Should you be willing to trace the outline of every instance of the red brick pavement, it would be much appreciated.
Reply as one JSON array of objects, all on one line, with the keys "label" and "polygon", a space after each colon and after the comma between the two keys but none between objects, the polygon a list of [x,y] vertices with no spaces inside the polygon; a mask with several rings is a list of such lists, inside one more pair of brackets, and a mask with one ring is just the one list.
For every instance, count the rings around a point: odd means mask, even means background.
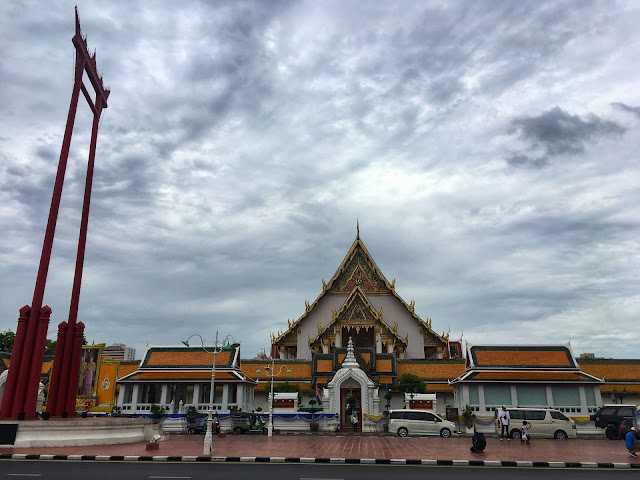
[{"label": "red brick pavement", "polygon": [[[462,436],[446,439],[435,437],[403,438],[392,436],[362,436],[276,435],[271,438],[263,435],[230,435],[223,438],[214,437],[213,456],[228,457],[289,457],[399,459],[522,461],[640,463],[640,458],[629,457],[623,441],[612,441],[602,438],[567,440],[535,440],[529,445],[523,445],[518,441],[500,441],[496,438],[488,438],[486,452],[480,455],[469,452],[470,438]],[[22,448],[0,448],[0,453],[61,454],[71,455],[186,456],[202,456],[204,435],[186,435],[171,434],[159,443],[159,450],[147,451],[145,443],[72,447]]]}]

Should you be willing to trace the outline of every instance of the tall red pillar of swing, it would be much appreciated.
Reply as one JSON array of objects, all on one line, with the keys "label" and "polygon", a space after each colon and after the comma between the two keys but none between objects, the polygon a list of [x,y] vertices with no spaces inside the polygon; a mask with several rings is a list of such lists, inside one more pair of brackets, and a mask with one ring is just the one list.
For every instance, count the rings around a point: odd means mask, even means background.
[{"label": "tall red pillar of swing", "polygon": [[77,387],[84,326],[82,322],[76,323],[79,302],[87,232],[98,128],[102,110],[107,107],[107,101],[110,91],[103,87],[102,79],[97,72],[95,53],[89,56],[86,43],[86,39],[82,38],[79,21],[76,9],[76,34],[73,39],[77,53],[77,57],[81,58],[90,81],[96,93],[95,104],[91,99],[85,86],[81,84],[83,94],[93,113],[93,123],[85,187],[83,207],[71,301],[66,331],[66,340],[63,346],[57,346],[53,364],[60,363],[61,367],[52,381],[57,384],[53,408],[48,408],[51,414],[58,416],[75,414]]},{"label": "tall red pillar of swing", "polygon": [[[55,415],[57,399],[58,397],[58,391],[59,381],[54,383],[50,383],[47,401],[46,410],[50,415]],[[67,322],[61,322],[58,327],[58,333],[56,343],[56,348],[61,348],[63,351],[67,338]],[[59,378],[60,372],[62,366],[61,362],[53,363],[51,378]]]},{"label": "tall red pillar of swing", "polygon": [[[97,72],[95,55],[89,55],[86,41],[81,32],[77,8],[75,12],[76,30],[72,41],[76,50],[75,78],[54,188],[32,305],[21,308],[15,343],[0,412],[0,418],[16,417],[21,413],[26,418],[34,418],[40,375],[46,340],[46,336],[51,310],[48,306],[42,307],[45,288],[70,145],[80,90],[85,97],[94,114],[91,144],[83,210],[69,322],[66,327],[66,341],[57,344],[54,366],[50,388],[54,395],[50,400],[57,410],[62,405],[66,412],[75,412],[75,396],[73,409],[69,411],[67,399],[71,389],[70,380],[79,374],[79,359],[72,359],[74,347],[80,355],[84,325],[76,323],[85,246],[97,132],[101,111],[107,107],[107,101],[110,91],[104,88],[102,79]],[[96,104],[94,105],[82,80],[85,71],[96,92]],[[80,341],[76,341],[79,333]]]}]

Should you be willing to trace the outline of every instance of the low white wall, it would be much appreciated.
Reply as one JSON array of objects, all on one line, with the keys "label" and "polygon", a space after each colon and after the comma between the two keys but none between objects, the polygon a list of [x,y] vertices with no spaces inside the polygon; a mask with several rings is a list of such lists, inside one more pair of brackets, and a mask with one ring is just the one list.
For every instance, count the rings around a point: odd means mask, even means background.
[{"label": "low white wall", "polygon": [[60,420],[4,421],[0,422],[4,424],[18,423],[18,427],[15,441],[13,445],[0,445],[0,447],[14,447],[19,448],[65,446],[76,446],[129,443],[148,441],[159,432],[158,424],[153,423],[151,419],[141,418],[95,418]]}]

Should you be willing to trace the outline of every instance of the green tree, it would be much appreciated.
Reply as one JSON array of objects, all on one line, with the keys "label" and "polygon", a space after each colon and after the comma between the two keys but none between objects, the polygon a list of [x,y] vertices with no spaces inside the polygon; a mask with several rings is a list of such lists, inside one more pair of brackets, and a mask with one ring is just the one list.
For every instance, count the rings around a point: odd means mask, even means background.
[{"label": "green tree", "polygon": [[45,347],[45,351],[44,355],[47,356],[53,356],[55,355],[56,343],[58,342],[48,339],[46,339]]},{"label": "green tree", "polygon": [[[15,340],[15,333],[10,330],[4,332],[0,332],[0,352],[6,352],[11,353]],[[54,356],[57,342],[54,340],[46,339],[44,355],[50,356]],[[82,345],[87,345],[86,337],[83,335]]]},{"label": "green tree", "polygon": [[13,345],[15,341],[15,333],[10,330],[4,332],[0,332],[0,351],[9,353],[12,351]]},{"label": "green tree", "polygon": [[395,385],[395,387],[398,391],[405,392],[426,393],[426,384],[421,378],[416,375],[410,373],[406,373],[401,375],[398,381]]}]

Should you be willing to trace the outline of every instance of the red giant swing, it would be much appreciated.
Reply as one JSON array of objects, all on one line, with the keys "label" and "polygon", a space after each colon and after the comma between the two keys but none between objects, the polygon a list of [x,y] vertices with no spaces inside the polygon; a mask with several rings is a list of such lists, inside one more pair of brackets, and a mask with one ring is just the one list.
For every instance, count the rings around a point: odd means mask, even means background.
[{"label": "red giant swing", "polygon": [[[21,307],[11,361],[0,411],[0,418],[35,419],[40,376],[51,309],[48,305],[42,306],[68,156],[80,91],[81,90],[93,113],[93,121],[75,271],[68,321],[59,323],[55,356],[46,409],[49,415],[66,417],[75,414],[77,381],[80,365],[84,324],[77,321],[77,316],[82,276],[98,128],[102,110],[106,108],[110,90],[103,87],[102,77],[97,73],[96,54],[90,55],[87,48],[87,42],[81,31],[77,8],[75,14],[75,34],[72,39],[76,52],[74,84],[58,166],[32,303]],[[95,102],[83,82],[85,71],[95,93]]]}]

